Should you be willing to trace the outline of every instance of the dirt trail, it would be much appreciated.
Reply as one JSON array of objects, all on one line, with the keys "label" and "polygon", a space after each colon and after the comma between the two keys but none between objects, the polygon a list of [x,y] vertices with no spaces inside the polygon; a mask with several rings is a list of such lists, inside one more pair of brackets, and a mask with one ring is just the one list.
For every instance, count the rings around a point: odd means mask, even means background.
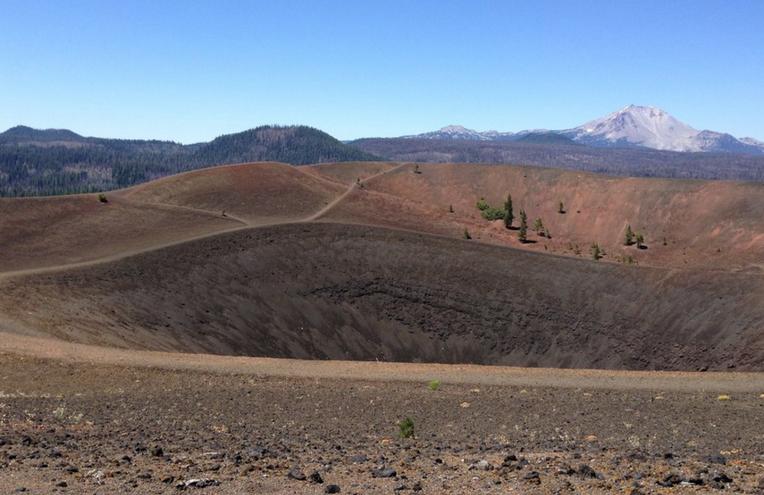
[{"label": "dirt trail", "polygon": [[683,392],[707,392],[731,394],[764,394],[764,373],[682,372],[669,372],[534,368],[496,366],[344,361],[331,361],[261,358],[128,350],[65,342],[54,339],[24,336],[0,332],[0,353],[57,360],[61,362],[112,365],[169,370],[190,370],[226,374],[303,378],[317,378],[390,382],[427,382],[436,378],[444,383],[528,387],[551,387],[569,389],[656,390]]},{"label": "dirt trail", "polygon": [[315,213],[304,219],[305,222],[311,222],[319,219],[333,209],[349,196],[354,191],[362,185],[371,181],[376,178],[396,171],[408,164],[404,163],[365,178],[352,183],[351,184],[346,191],[324,207]]}]

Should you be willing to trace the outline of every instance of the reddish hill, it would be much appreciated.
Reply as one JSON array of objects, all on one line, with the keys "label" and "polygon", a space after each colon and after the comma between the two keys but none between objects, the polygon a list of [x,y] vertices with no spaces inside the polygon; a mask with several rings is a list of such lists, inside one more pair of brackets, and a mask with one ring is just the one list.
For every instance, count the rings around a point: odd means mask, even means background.
[{"label": "reddish hill", "polygon": [[172,176],[124,190],[107,193],[108,203],[101,203],[96,194],[38,198],[0,199],[0,249],[4,254],[0,259],[0,272],[63,265],[129,254],[249,225],[299,220],[324,206],[345,190],[345,186],[314,174],[303,173],[301,168],[275,163],[262,163],[211,168]]},{"label": "reddish hill", "polygon": [[345,190],[345,185],[318,175],[305,173],[308,169],[284,164],[270,162],[216,167],[186,173],[157,180],[122,191],[120,195],[133,201],[152,204],[159,203],[209,211],[234,217],[251,224],[260,224],[299,220],[320,209]]}]

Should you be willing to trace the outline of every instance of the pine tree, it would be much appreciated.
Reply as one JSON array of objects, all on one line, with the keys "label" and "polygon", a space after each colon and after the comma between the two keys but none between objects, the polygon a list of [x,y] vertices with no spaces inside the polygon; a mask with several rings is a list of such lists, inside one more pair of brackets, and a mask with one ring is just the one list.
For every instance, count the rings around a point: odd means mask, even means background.
[{"label": "pine tree", "polygon": [[512,201],[511,194],[508,194],[507,199],[504,206],[505,212],[504,222],[507,229],[510,229],[512,226],[514,218]]},{"label": "pine tree", "polygon": [[633,245],[634,243],[634,233],[631,228],[628,224],[626,229],[625,236],[624,245],[629,246]]},{"label": "pine tree", "polygon": [[454,213],[453,205],[449,205],[449,213]]},{"label": "pine tree", "polygon": [[543,222],[541,218],[537,218],[534,223],[533,230],[543,235],[543,228],[544,230]]},{"label": "pine tree", "polygon": [[560,214],[564,214],[565,212],[564,205],[562,201],[559,202],[558,213]]},{"label": "pine tree", "polygon": [[520,215],[520,224],[518,236],[518,239],[523,243],[527,242],[527,231],[528,227],[527,222],[527,216],[525,210],[521,208]]},{"label": "pine tree", "polygon": [[637,248],[642,249],[643,249],[644,245],[644,238],[643,234],[639,233],[637,234],[636,235],[636,242]]}]

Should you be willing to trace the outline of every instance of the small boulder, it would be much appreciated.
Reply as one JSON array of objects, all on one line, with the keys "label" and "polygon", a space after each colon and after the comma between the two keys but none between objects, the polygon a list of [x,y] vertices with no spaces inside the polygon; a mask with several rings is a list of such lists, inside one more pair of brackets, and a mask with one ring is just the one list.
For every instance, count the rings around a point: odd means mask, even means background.
[{"label": "small boulder", "polygon": [[301,481],[305,481],[307,478],[305,474],[297,467],[295,466],[287,473],[287,477],[294,480]]},{"label": "small boulder", "polygon": [[372,477],[377,478],[391,478],[396,477],[397,473],[394,469],[390,468],[381,468],[372,470]]},{"label": "small boulder", "polygon": [[308,478],[310,482],[318,484],[322,484],[324,481],[321,475],[318,471],[313,471]]},{"label": "small boulder", "polygon": [[475,470],[488,471],[492,469],[491,465],[488,461],[484,460],[479,461],[472,464],[467,468],[470,470]]}]

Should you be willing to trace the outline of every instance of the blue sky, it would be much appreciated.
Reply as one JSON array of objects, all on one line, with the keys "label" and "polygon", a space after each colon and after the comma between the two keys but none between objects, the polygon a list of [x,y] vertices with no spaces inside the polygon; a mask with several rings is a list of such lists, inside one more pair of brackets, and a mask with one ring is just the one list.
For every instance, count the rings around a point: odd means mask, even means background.
[{"label": "blue sky", "polygon": [[764,2],[760,1],[470,1],[246,1],[184,2],[160,1],[0,1],[0,129],[23,123],[37,127],[69,128],[83,134],[108,137],[159,138],[192,143],[263,124],[308,124],[344,139],[368,136],[392,136],[427,131],[453,123],[479,129],[567,128],[633,103],[659,106],[693,126],[764,139]]}]

